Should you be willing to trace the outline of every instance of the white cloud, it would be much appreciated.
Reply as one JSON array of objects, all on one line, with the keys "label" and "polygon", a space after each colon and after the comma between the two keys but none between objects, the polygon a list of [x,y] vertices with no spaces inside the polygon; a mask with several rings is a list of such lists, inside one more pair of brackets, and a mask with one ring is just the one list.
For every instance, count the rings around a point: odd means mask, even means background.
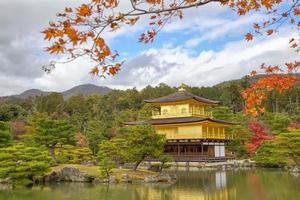
[{"label": "white cloud", "polygon": [[[226,19],[220,20],[220,24],[216,24],[212,23],[209,28],[208,26],[206,29],[205,33],[204,33],[199,37],[195,37],[189,40],[185,43],[187,47],[192,47],[196,46],[200,43],[207,40],[211,41],[215,41],[220,39],[221,38],[223,39],[227,37],[238,36],[245,35],[247,31],[246,32],[247,28],[251,27],[254,22],[259,22],[261,17],[260,15],[252,14],[254,15],[242,16],[234,20],[230,19]],[[197,28],[202,29],[202,26]],[[195,26],[194,29],[196,29]]]},{"label": "white cloud", "polygon": [[196,86],[208,86],[216,84],[225,80],[235,79],[240,78],[259,66],[263,62],[270,64],[281,64],[287,61],[297,60],[298,54],[288,48],[288,39],[292,36],[289,34],[281,34],[264,40],[262,39],[250,43],[243,41],[237,41],[229,43],[220,51],[203,51],[194,57],[189,53],[189,49],[181,47],[171,48],[173,47],[164,47],[160,49],[150,49],[142,53],[136,57],[128,60],[123,67],[122,71],[117,76],[109,78],[105,80],[90,76],[87,73],[89,66],[87,62],[82,60],[75,63],[60,66],[52,73],[44,76],[35,80],[35,83],[41,87],[47,89],[58,90],[67,89],[75,85],[91,82],[100,85],[106,85],[115,88],[127,88],[134,87],[141,88],[149,84],[154,85],[163,82],[173,86],[177,86],[183,83]]}]

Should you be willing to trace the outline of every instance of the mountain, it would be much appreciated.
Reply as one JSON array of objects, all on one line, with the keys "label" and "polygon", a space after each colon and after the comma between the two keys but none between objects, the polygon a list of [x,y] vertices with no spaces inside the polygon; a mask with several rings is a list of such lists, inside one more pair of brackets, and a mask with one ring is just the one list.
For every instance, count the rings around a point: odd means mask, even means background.
[{"label": "mountain", "polygon": [[72,96],[78,95],[82,95],[87,96],[92,94],[103,95],[104,95],[110,92],[112,89],[109,88],[104,86],[98,86],[91,84],[86,84],[82,85],[76,86],[70,89],[63,92],[62,93],[63,97],[67,99]]},{"label": "mountain", "polygon": [[[84,84],[72,88],[68,90],[61,92],[61,93],[66,100],[72,96],[78,95],[82,95],[86,96],[94,94],[100,95],[104,95],[110,92],[112,89],[109,88],[104,86],[98,86],[91,84]],[[15,98],[24,99],[29,97],[38,96],[44,96],[48,95],[54,92],[48,92],[36,89],[29,89],[31,90],[27,90],[22,93],[18,95],[14,95],[6,98]]]},{"label": "mountain", "polygon": [[36,89],[29,89],[31,90],[27,90],[22,93],[18,95],[14,95],[14,97],[21,98],[21,99],[25,99],[31,96],[45,96],[51,93],[52,92],[48,92]]}]

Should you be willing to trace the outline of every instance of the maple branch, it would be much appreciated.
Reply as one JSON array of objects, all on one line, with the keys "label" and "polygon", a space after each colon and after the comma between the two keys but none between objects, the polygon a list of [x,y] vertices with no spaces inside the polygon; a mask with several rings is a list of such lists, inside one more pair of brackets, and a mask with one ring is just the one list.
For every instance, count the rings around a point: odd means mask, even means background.
[{"label": "maple branch", "polygon": [[[274,29],[274,30],[278,30],[279,26],[280,28],[284,22],[288,21],[289,18],[287,17],[285,17],[281,14],[280,18],[279,18],[275,20],[271,23],[264,27],[265,28],[269,27],[275,24],[279,23]],[[300,0],[296,0],[289,9],[284,12],[287,13],[290,15],[290,14],[293,10],[296,7],[300,5],[298,5],[299,1]]]},{"label": "maple branch", "polygon": [[[168,12],[173,11],[187,9],[189,8],[201,6],[212,2],[216,2],[225,3],[229,1],[230,0],[212,0],[200,1],[196,3],[192,4],[190,4],[182,6],[178,6],[170,8],[166,8],[162,7],[162,9],[159,9],[151,11],[138,8],[136,6],[133,1],[134,0],[130,0],[132,7],[134,11],[141,11],[137,13],[133,13],[126,16],[137,16],[153,14]],[[179,4],[181,5],[185,3],[185,1],[183,1]]]}]

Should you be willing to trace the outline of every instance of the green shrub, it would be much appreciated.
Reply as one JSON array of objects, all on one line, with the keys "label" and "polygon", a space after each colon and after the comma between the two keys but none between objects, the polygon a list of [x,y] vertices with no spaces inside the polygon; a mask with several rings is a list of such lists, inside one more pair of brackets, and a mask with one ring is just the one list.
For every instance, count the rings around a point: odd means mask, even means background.
[{"label": "green shrub", "polygon": [[14,185],[23,185],[28,186],[34,183],[38,178],[43,176],[48,171],[50,166],[52,162],[51,158],[48,152],[43,149],[27,146],[21,143],[5,148],[0,148],[0,178],[3,179],[7,178],[11,180]]},{"label": "green shrub", "polygon": [[91,150],[87,147],[78,147],[71,145],[64,145],[63,147],[59,148],[58,149],[57,154],[56,156],[59,163],[70,164],[81,164],[85,163],[89,161],[94,161]]},{"label": "green shrub", "polygon": [[253,158],[257,163],[259,165],[267,167],[277,167],[285,165],[289,166],[293,166],[297,165],[300,166],[300,132],[298,131],[290,131],[292,132],[282,133],[278,134],[272,141],[265,141],[258,150],[257,153]]},{"label": "green shrub", "polygon": [[266,112],[262,118],[263,121],[270,126],[271,130],[274,134],[278,134],[283,132],[287,130],[287,128],[291,121],[290,117],[286,114],[282,113],[271,113],[267,112],[267,114]]},{"label": "green shrub", "polygon": [[8,123],[1,121],[0,122],[0,148],[8,146],[11,142],[11,137],[12,139],[10,127]]},{"label": "green shrub", "polygon": [[259,166],[268,167],[280,167],[287,164],[285,159],[280,151],[276,146],[275,142],[273,141],[264,141],[259,149],[258,149],[256,154],[253,158]]}]

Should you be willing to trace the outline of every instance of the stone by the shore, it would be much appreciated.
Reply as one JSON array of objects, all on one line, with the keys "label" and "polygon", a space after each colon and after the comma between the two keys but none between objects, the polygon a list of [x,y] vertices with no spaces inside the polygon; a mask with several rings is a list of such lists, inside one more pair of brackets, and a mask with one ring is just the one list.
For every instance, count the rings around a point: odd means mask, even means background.
[{"label": "stone by the shore", "polygon": [[77,168],[73,167],[64,167],[64,168],[57,172],[53,172],[49,175],[45,177],[44,176],[44,181],[47,182],[57,182],[62,181],[79,182],[91,182],[92,177],[87,174],[88,173],[80,172],[81,171]]},{"label": "stone by the shore", "polygon": [[109,179],[109,181],[107,181],[111,184],[114,184],[118,182],[116,176],[110,176]]},{"label": "stone by the shore", "polygon": [[295,177],[300,177],[300,166],[297,166],[293,167],[293,168],[289,170],[290,174]]},{"label": "stone by the shore", "polygon": [[130,174],[125,173],[120,176],[122,177],[117,178],[116,176],[112,175],[108,178],[102,178],[99,176],[92,176],[86,173],[79,170],[78,168],[74,167],[65,167],[58,171],[54,171],[50,174],[42,178],[42,181],[49,182],[58,182],[62,181],[73,182],[91,182],[95,184],[107,183],[111,184],[120,183],[118,182],[125,183],[142,183],[140,182],[149,183],[160,183],[158,182],[172,184],[176,183],[178,178],[175,174],[173,175],[166,173],[159,174],[155,175],[144,176],[141,180],[141,178],[134,178],[129,175]]},{"label": "stone by the shore", "polygon": [[300,166],[296,166],[289,171],[292,173],[300,173]]},{"label": "stone by the shore", "polygon": [[147,183],[153,183],[158,182],[158,180],[157,176],[151,176],[153,175],[149,176],[148,176],[144,178],[144,181]]},{"label": "stone by the shore", "polygon": [[128,174],[122,174],[121,181],[121,182],[126,183],[132,183],[132,179],[130,178]]},{"label": "stone by the shore", "polygon": [[158,174],[160,175],[156,175],[148,176],[144,178],[144,182],[149,183],[156,183],[160,182],[173,184],[177,182],[178,178],[174,173],[174,175],[166,174]]}]

